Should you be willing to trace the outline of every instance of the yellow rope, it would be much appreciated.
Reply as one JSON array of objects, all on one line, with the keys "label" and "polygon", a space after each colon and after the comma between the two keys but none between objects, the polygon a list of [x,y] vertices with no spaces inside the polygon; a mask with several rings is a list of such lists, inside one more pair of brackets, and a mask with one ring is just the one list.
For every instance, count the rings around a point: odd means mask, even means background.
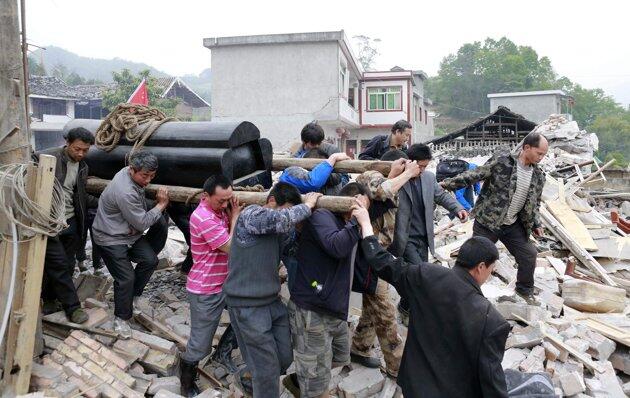
[{"label": "yellow rope", "polygon": [[109,152],[115,148],[123,136],[129,141],[134,143],[133,147],[130,154],[142,148],[146,142],[157,129],[164,123],[176,119],[168,117],[158,109],[152,107],[136,104],[123,103],[118,105],[103,121],[97,130],[95,136],[96,145],[101,149]]}]

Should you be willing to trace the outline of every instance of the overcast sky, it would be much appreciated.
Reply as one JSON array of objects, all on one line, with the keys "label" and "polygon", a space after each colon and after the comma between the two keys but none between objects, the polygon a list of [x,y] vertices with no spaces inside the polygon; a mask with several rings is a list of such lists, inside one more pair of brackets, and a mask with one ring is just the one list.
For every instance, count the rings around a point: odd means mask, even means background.
[{"label": "overcast sky", "polygon": [[549,56],[556,72],[589,88],[601,87],[624,105],[630,104],[630,0],[602,0],[590,2],[550,0],[492,1],[402,1],[380,2],[329,0],[305,1],[217,0],[213,1],[67,0],[26,0],[28,42],[39,45],[55,45],[84,56],[99,58],[119,58],[146,63],[172,75],[195,74],[211,66],[210,50],[203,47],[202,38],[208,37],[339,30],[343,29],[348,37],[361,34],[381,39],[377,68],[386,70],[395,65],[411,69],[422,69],[430,75],[435,75],[444,56],[455,52],[462,44],[490,37],[497,38],[506,36],[517,44],[532,46],[540,56]]}]

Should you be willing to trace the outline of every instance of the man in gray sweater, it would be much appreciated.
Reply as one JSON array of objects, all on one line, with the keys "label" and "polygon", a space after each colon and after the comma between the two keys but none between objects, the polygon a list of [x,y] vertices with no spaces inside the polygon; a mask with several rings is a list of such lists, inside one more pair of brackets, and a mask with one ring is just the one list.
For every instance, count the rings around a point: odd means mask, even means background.
[{"label": "man in gray sweater", "polygon": [[286,307],[281,301],[279,295],[281,285],[278,270],[282,251],[295,225],[309,217],[321,193],[307,193],[303,205],[298,189],[287,183],[279,182],[270,190],[265,206],[251,205],[244,209],[237,221],[232,240],[228,265],[228,276],[222,288],[228,308],[231,322],[237,337],[239,348],[252,375],[253,394],[254,398],[271,398],[279,396],[279,376],[286,371],[293,359],[288,316]]},{"label": "man in gray sweater", "polygon": [[[158,166],[157,158],[152,153],[141,151],[130,155],[129,165],[118,172],[100,196],[97,213],[92,228],[94,243],[99,246],[104,261],[114,280],[114,294],[115,312],[114,330],[124,337],[131,337],[131,331],[128,321],[133,316],[133,300],[141,295],[158,262],[157,254],[158,248],[152,245],[143,233],[160,219],[169,202],[168,191],[164,188],[158,189],[156,206],[149,210],[146,203],[144,189],[155,176]],[[131,263],[132,261],[137,264],[135,270]]]}]

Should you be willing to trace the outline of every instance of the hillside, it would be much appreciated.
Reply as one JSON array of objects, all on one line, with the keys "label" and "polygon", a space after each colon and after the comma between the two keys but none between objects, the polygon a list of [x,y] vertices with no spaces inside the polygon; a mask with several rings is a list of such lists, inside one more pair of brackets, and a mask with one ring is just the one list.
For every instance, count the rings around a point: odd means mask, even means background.
[{"label": "hillside", "polygon": [[[107,83],[112,81],[112,71],[120,71],[125,68],[136,74],[142,70],[149,69],[154,77],[168,77],[169,75],[147,64],[125,60],[119,58],[109,59],[91,58],[78,55],[59,47],[51,46],[47,46],[45,51],[40,49],[33,52],[29,57],[43,64],[45,71],[50,75],[56,66],[62,65],[69,74],[73,72],[87,80],[94,79]],[[187,84],[205,100],[210,101],[211,72],[209,68],[202,71],[199,75],[189,74],[181,77],[183,81]]]}]

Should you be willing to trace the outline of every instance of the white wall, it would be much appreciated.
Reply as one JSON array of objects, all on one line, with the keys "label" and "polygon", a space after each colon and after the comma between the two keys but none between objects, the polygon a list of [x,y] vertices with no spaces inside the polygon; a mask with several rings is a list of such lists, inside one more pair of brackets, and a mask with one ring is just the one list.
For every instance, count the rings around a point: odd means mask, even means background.
[{"label": "white wall", "polygon": [[289,145],[299,139],[300,129],[307,123],[313,120],[338,120],[339,108],[339,44],[331,41],[327,42],[230,46],[212,48],[212,99],[214,120],[247,120],[255,124],[261,131],[261,136],[271,139],[275,151],[287,149]]}]

